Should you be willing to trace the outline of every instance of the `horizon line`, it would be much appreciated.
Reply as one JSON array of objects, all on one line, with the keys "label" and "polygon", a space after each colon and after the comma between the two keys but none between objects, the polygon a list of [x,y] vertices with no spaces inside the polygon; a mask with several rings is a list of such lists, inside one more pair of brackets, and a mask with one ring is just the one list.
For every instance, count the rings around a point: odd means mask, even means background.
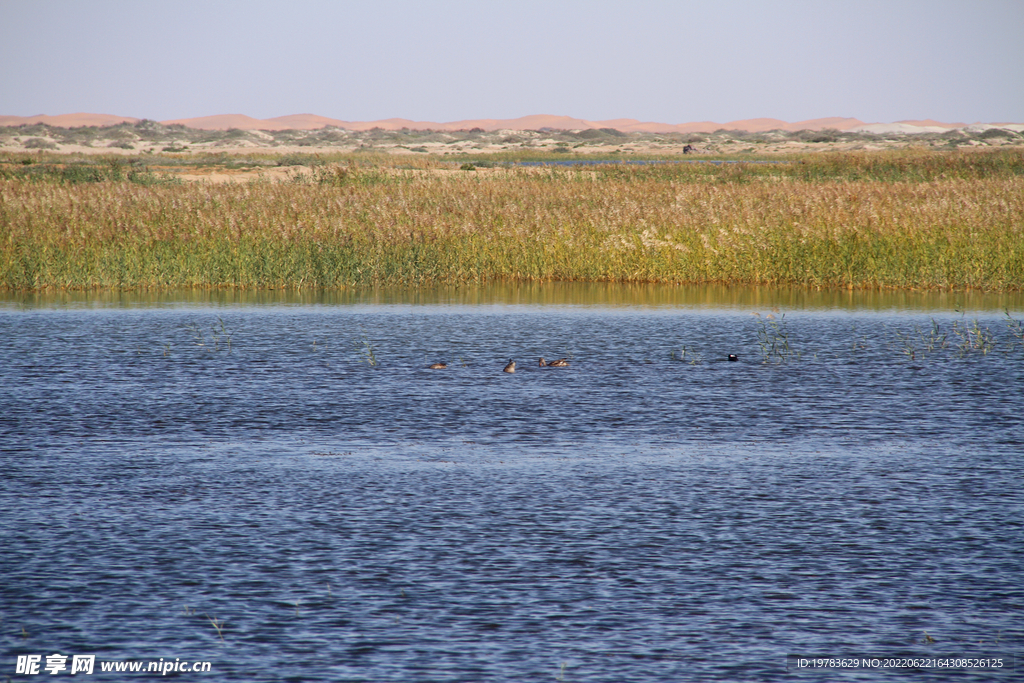
[{"label": "horizon line", "polygon": [[[826,117],[793,122],[768,117],[736,120],[723,123],[704,121],[673,124],[622,118],[596,121],[561,115],[539,114],[507,119],[468,119],[445,122],[418,121],[398,117],[371,121],[349,121],[308,113],[259,119],[243,114],[225,114],[155,121],[163,125],[178,125],[201,130],[313,130],[332,127],[356,131],[364,131],[379,128],[385,130],[402,130],[462,131],[477,128],[489,132],[504,130],[563,130],[612,129],[622,132],[667,133],[710,133],[720,130],[738,130],[749,132],[820,130],[830,129],[855,132],[859,129],[904,129],[908,132],[939,132],[976,126],[1023,125],[1006,122],[945,123],[930,119],[903,120],[887,123],[868,123],[853,117]],[[0,115],[0,127],[41,124],[67,128],[84,127],[101,127],[126,123],[134,124],[152,119],[93,113],[74,113],[56,115],[12,116]]]}]

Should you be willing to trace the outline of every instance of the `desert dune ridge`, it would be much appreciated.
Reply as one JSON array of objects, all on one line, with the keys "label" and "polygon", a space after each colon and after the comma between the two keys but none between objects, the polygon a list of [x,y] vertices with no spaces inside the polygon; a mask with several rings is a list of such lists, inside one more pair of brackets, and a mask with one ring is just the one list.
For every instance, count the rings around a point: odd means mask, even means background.
[{"label": "desert dune ridge", "polygon": [[[478,119],[449,122],[430,122],[396,118],[366,122],[338,120],[313,114],[298,114],[259,120],[240,113],[161,121],[162,125],[180,125],[197,130],[217,130],[272,131],[335,128],[352,131],[386,130],[463,131],[478,129],[484,132],[509,131],[577,130],[614,130],[626,133],[712,133],[719,130],[730,130],[750,132],[785,131],[789,132],[830,130],[884,134],[940,133],[956,129],[983,131],[990,128],[1002,128],[1024,133],[1024,124],[1010,123],[945,123],[932,120],[906,120],[889,123],[866,123],[856,118],[832,117],[790,122],[772,118],[747,119],[720,123],[708,121],[672,124],[623,119],[592,121],[566,116],[534,115],[510,119]],[[65,128],[113,126],[122,123],[134,124],[144,120],[133,117],[86,113],[56,115],[16,116],[0,116],[0,126],[15,126],[39,124]]]}]

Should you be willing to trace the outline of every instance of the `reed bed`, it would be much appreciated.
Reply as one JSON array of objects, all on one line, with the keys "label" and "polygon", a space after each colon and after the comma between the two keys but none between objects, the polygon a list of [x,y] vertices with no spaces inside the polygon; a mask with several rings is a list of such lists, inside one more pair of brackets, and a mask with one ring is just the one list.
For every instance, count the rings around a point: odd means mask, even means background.
[{"label": "reed bed", "polygon": [[490,280],[780,284],[835,288],[931,288],[1011,290],[1024,286],[1024,180],[1019,153],[957,164],[933,154],[923,161],[908,157],[847,156],[786,165],[707,167],[494,168],[485,172],[324,166],[289,183],[201,184],[137,184],[126,180],[71,184],[9,176],[0,178],[0,286],[8,290],[195,287],[333,287],[399,284],[463,284]]}]

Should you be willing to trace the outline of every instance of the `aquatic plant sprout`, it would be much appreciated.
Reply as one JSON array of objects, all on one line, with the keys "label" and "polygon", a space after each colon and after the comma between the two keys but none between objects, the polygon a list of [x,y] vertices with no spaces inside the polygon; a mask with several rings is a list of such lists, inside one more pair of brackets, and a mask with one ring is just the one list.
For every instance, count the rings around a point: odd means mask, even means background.
[{"label": "aquatic plant sprout", "polygon": [[1022,345],[1024,345],[1024,324],[1023,322],[1012,317],[1008,310],[1004,310],[1007,326],[1012,336]]},{"label": "aquatic plant sprout", "polygon": [[789,339],[790,335],[784,312],[777,317],[773,314],[768,314],[762,318],[759,314],[755,313],[757,320],[757,332],[758,346],[764,363],[783,363],[799,358],[800,354],[791,347]]},{"label": "aquatic plant sprout", "polygon": [[367,363],[372,367],[378,366],[378,361],[373,343],[369,338],[365,330],[362,326],[359,326],[361,342],[359,347],[366,363]]}]

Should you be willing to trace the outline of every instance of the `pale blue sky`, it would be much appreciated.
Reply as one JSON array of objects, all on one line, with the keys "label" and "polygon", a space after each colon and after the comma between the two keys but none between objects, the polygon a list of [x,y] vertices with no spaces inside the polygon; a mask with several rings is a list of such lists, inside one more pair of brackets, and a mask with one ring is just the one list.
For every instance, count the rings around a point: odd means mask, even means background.
[{"label": "pale blue sky", "polygon": [[240,112],[260,119],[306,112],[351,121],[396,117],[433,121],[553,114],[596,120],[627,118],[672,123],[769,117],[791,121],[845,115],[869,122],[929,118],[945,121],[1024,122],[1024,0],[829,0],[622,2],[616,0],[503,2],[362,0],[357,2],[273,1],[0,0],[0,114],[23,115],[95,112],[163,120]]}]

